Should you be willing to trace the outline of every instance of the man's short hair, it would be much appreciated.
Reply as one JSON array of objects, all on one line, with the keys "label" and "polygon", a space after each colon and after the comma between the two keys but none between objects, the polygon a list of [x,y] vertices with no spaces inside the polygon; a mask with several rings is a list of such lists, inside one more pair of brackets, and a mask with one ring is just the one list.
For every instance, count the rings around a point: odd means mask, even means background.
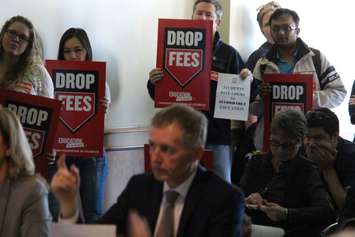
[{"label": "man's short hair", "polygon": [[193,12],[194,14],[197,4],[198,4],[202,2],[213,4],[215,7],[216,11],[215,11],[217,16],[217,20],[221,21],[223,13],[223,11],[222,6],[218,0],[196,0],[193,6]]},{"label": "man's short hair", "polygon": [[270,17],[269,23],[271,27],[271,25],[272,21],[277,19],[282,16],[286,15],[287,16],[291,16],[297,27],[299,26],[300,19],[298,15],[295,11],[285,8],[277,8]]},{"label": "man's short hair", "polygon": [[200,145],[204,148],[205,144],[207,135],[207,124],[208,122],[204,114],[196,110],[189,106],[181,104],[175,104],[161,110],[155,114],[151,122],[151,126],[157,128],[162,128],[170,125],[177,122],[183,131],[183,142],[186,147],[194,147]]},{"label": "man's short hair", "polygon": [[271,126],[271,133],[277,132],[278,131],[282,131],[286,133],[290,139],[303,139],[305,134],[307,130],[307,124],[305,117],[303,113],[297,110],[290,109],[285,111],[280,112],[273,118]]},{"label": "man's short hair", "polygon": [[319,108],[312,111],[309,111],[306,115],[307,122],[308,124],[308,128],[317,127],[319,127],[323,129],[328,135],[332,136],[337,133],[339,132],[339,122],[338,118],[334,112],[327,108]]}]

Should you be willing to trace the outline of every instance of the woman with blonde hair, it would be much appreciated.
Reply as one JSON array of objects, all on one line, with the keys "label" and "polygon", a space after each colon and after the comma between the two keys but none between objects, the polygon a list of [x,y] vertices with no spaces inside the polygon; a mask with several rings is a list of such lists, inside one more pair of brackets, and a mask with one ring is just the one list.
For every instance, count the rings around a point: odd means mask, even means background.
[{"label": "woman with blonde hair", "polygon": [[0,89],[7,89],[25,93],[53,98],[54,94],[53,85],[52,81],[42,62],[38,58],[36,46],[36,34],[32,23],[26,18],[22,16],[14,16],[5,22],[0,33]]},{"label": "woman with blonde hair", "polygon": [[15,114],[4,108],[0,108],[0,113],[0,236],[23,237],[45,237],[49,236],[49,225],[51,220],[47,200],[48,190],[44,180],[34,174],[35,167],[32,156],[32,152],[21,124]]}]

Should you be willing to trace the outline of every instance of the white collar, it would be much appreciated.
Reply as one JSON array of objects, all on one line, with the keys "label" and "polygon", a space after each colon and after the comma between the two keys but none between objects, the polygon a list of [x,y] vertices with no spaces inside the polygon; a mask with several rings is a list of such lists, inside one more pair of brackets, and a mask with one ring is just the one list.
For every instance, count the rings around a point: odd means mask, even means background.
[{"label": "white collar", "polygon": [[181,197],[184,198],[185,198],[189,189],[196,174],[197,170],[197,167],[193,172],[185,181],[175,188],[170,188],[166,181],[165,183],[164,181],[163,192],[164,193],[169,190],[172,190],[178,192]]}]

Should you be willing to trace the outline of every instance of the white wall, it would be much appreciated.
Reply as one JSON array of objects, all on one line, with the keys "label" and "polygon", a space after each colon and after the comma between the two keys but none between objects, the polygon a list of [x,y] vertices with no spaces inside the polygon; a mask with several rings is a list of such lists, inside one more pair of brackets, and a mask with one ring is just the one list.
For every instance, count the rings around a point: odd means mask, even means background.
[{"label": "white wall", "polygon": [[[355,29],[353,25],[355,19],[354,16],[352,1],[340,1],[336,2],[329,0],[317,0],[313,1],[307,0],[300,0],[296,1],[288,0],[279,0],[278,2],[284,7],[295,10],[300,15],[300,27],[301,31],[300,36],[309,46],[320,49],[334,66],[340,75],[348,91],[348,94],[344,102],[340,106],[333,110],[339,118],[340,122],[340,131],[341,135],[351,140],[355,132],[355,128],[350,122],[347,104],[348,102],[352,84],[355,78],[353,62],[353,55],[355,52]],[[245,60],[251,52],[257,48],[265,41],[261,34],[256,20],[257,8],[269,0],[231,0],[230,39],[230,43],[238,49]]]},{"label": "white wall", "polygon": [[92,43],[94,59],[107,62],[108,81],[111,88],[112,106],[107,118],[106,128],[147,127],[153,112],[153,104],[148,95],[146,88],[146,83],[149,70],[155,66],[157,27],[158,17],[167,17],[184,18],[190,16],[191,0],[136,0],[132,1],[120,0],[37,0],[30,1],[25,0],[1,0],[0,22],[1,26],[4,21],[14,15],[24,15],[32,21],[43,39],[46,58],[55,59],[61,34],[68,28],[73,26],[84,28],[88,33]]}]

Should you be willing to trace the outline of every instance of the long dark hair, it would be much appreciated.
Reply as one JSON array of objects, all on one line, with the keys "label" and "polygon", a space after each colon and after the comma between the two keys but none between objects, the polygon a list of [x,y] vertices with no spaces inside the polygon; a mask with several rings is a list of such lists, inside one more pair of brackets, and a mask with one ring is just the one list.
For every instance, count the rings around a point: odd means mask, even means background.
[{"label": "long dark hair", "polygon": [[4,50],[2,44],[3,39],[6,32],[11,25],[16,22],[20,22],[28,27],[30,33],[27,46],[25,50],[20,56],[18,61],[13,67],[8,69],[5,74],[5,79],[0,82],[0,88],[6,88],[17,81],[21,80],[21,79],[24,74],[26,70],[34,61],[34,44],[35,40],[34,29],[33,25],[30,20],[22,16],[14,16],[5,22],[1,30],[0,35],[0,60],[3,60],[4,54]]},{"label": "long dark hair", "polygon": [[82,45],[85,49],[87,53],[86,56],[86,61],[91,61],[92,59],[92,50],[91,45],[87,34],[84,29],[78,28],[70,28],[64,32],[60,40],[58,52],[58,60],[64,60],[64,45],[67,40],[75,37],[76,38],[80,41]]}]

